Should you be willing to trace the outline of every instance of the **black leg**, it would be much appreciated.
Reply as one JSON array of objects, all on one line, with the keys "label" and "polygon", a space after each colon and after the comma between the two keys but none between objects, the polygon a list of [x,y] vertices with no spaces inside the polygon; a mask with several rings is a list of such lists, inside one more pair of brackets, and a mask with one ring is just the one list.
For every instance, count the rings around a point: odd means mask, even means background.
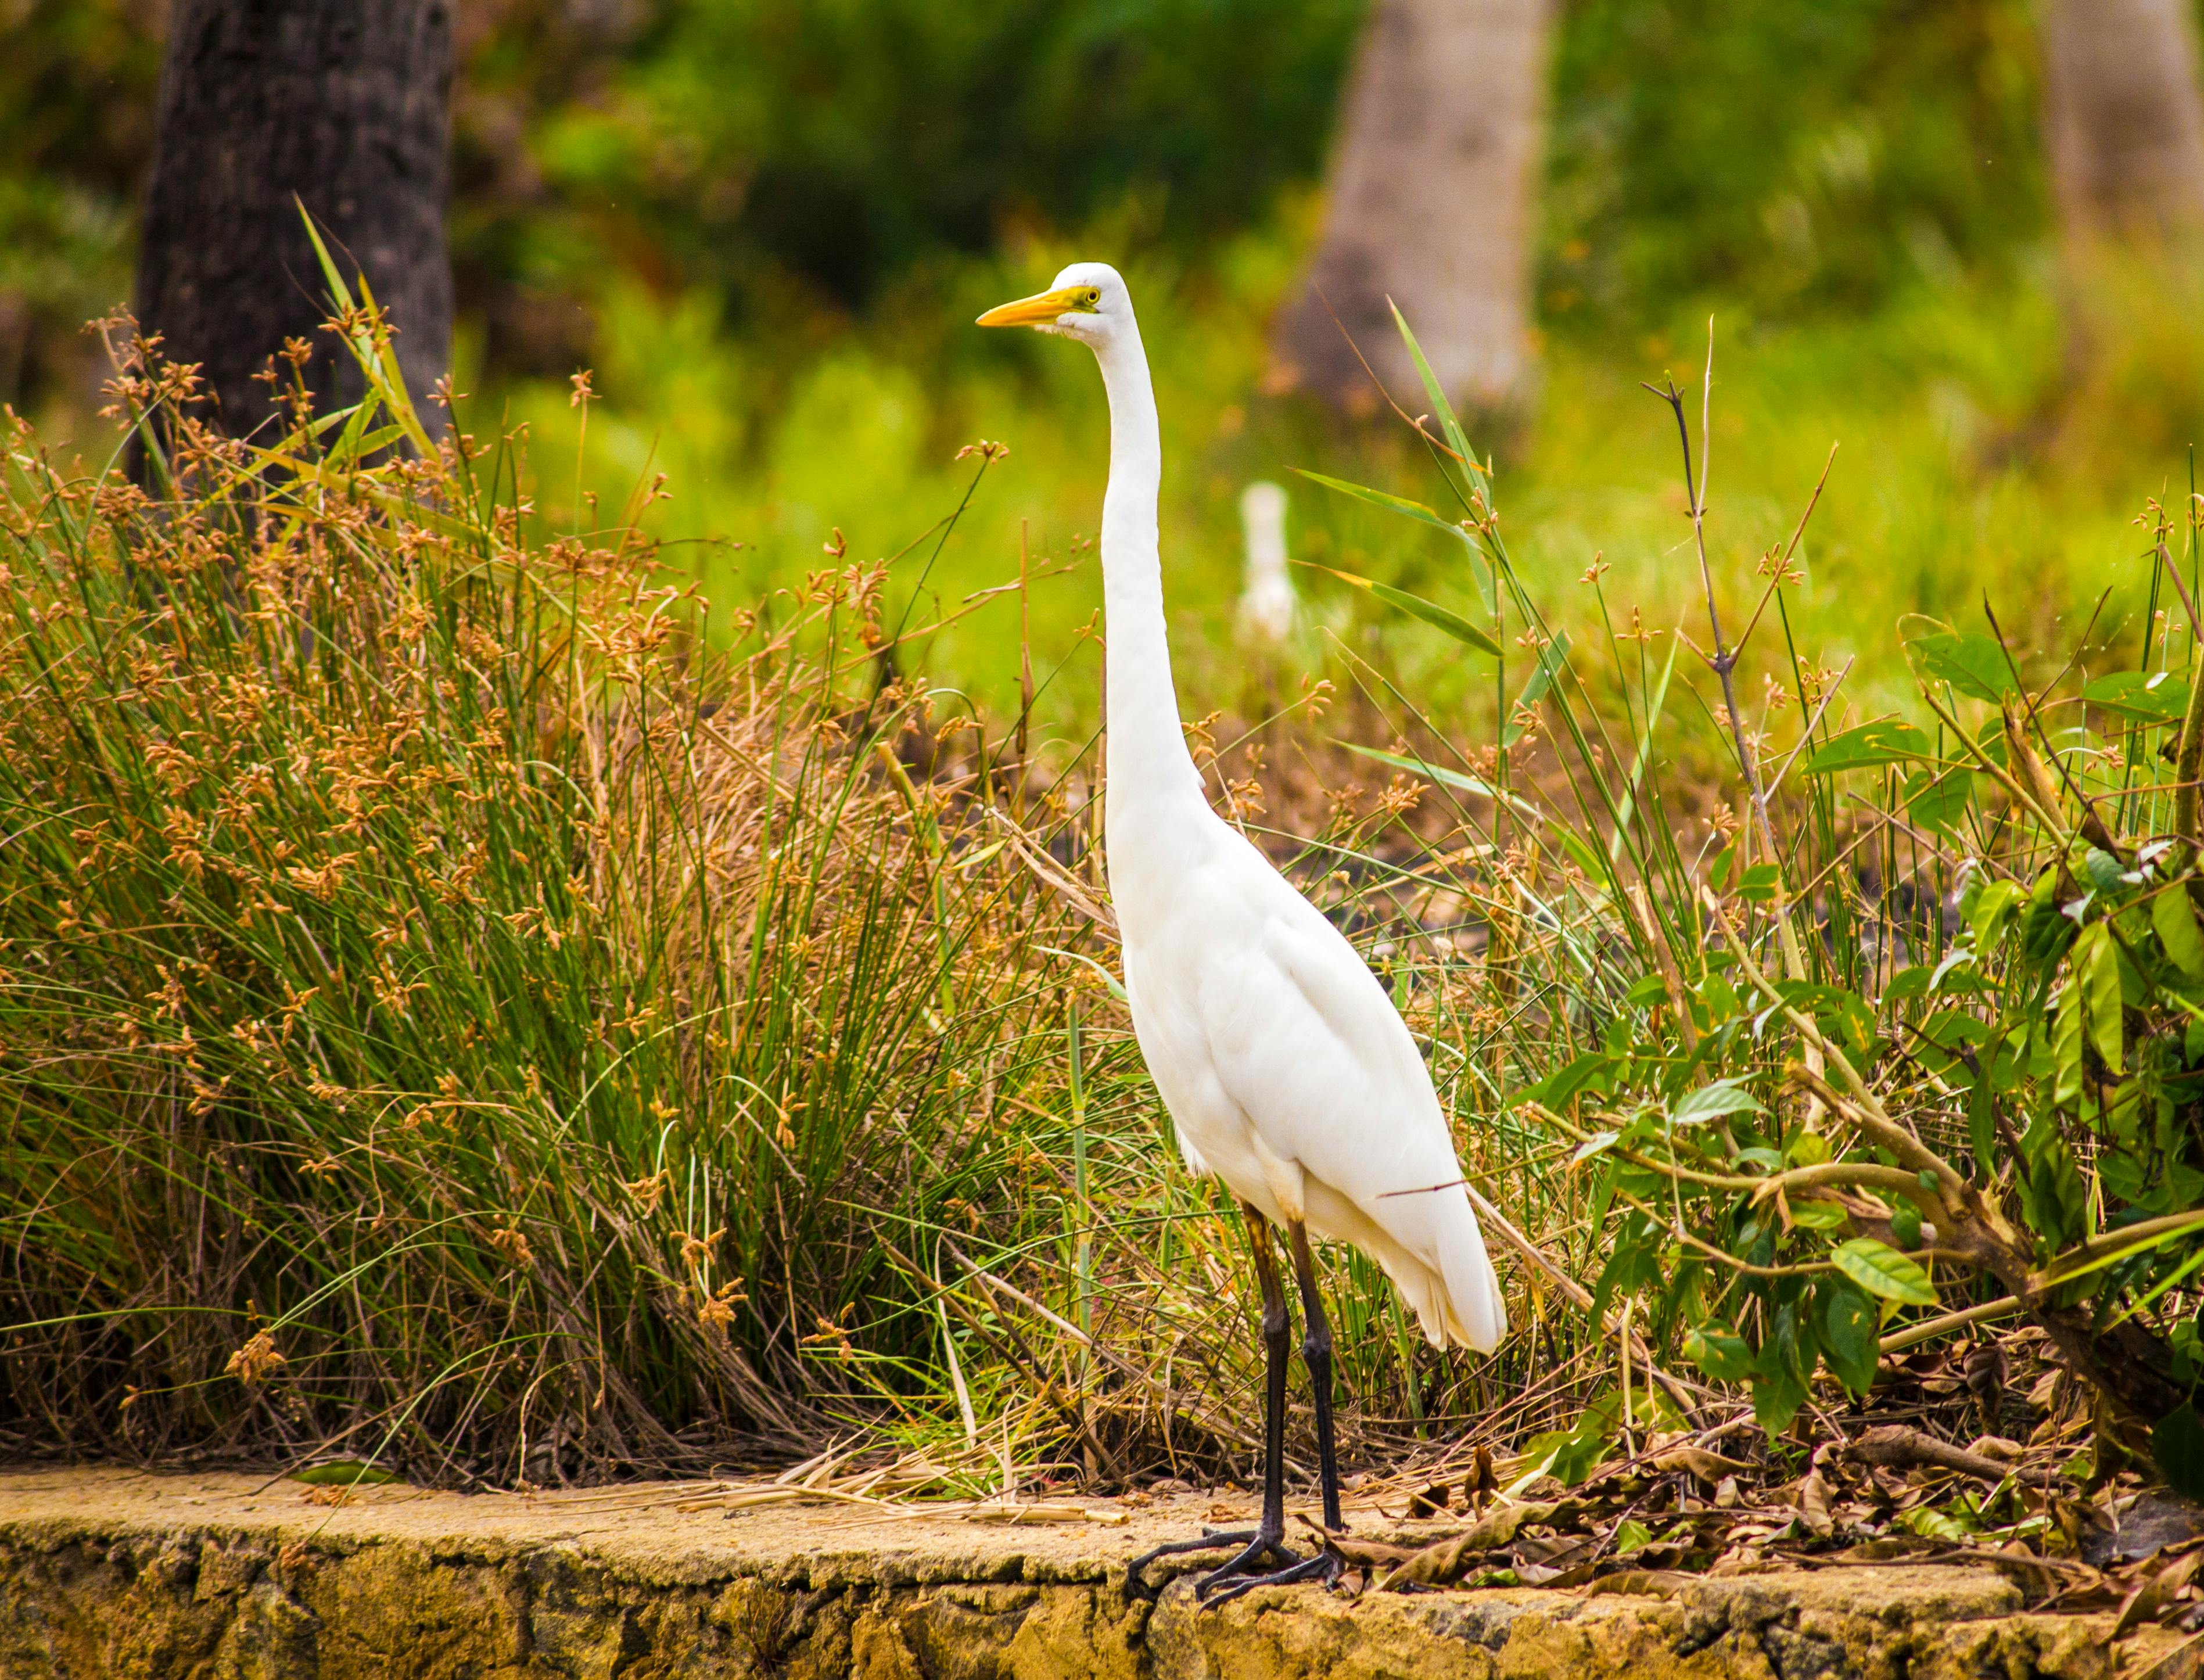
[{"label": "black leg", "polygon": [[1242,1207],[1253,1244],[1263,1301],[1262,1334],[1266,1356],[1266,1377],[1264,1485],[1260,1529],[1276,1538],[1283,1538],[1284,1525],[1283,1449],[1290,1332],[1289,1313],[1267,1225],[1253,1208]]},{"label": "black leg", "polygon": [[[1305,1560],[1283,1547],[1283,1429],[1289,1330],[1286,1307],[1265,1227],[1252,1209],[1247,1210],[1251,1230],[1263,1232],[1257,1240],[1257,1263],[1265,1293],[1265,1340],[1269,1358],[1265,1501],[1262,1523],[1253,1542],[1236,1559],[1197,1583],[1196,1598],[1207,1606],[1219,1605],[1259,1588],[1335,1579],[1343,1565],[1341,1557],[1328,1547]],[[1334,1530],[1341,1527],[1330,1411],[1330,1337],[1315,1289],[1312,1264],[1304,1229],[1298,1222],[1289,1227],[1297,1275],[1308,1317],[1308,1339],[1303,1348],[1314,1383],[1326,1525]],[[1281,1567],[1265,1574],[1256,1570],[1266,1557],[1277,1559]]]},{"label": "black leg", "polygon": [[1250,1239],[1263,1300],[1262,1331],[1266,1357],[1265,1420],[1263,1505],[1259,1526],[1254,1529],[1206,1530],[1199,1538],[1162,1545],[1140,1556],[1129,1564],[1128,1594],[1143,1591],[1142,1572],[1146,1565],[1161,1557],[1236,1546],[1245,1548],[1199,1585],[1198,1593],[1206,1594],[1227,1579],[1250,1573],[1253,1565],[1272,1559],[1289,1567],[1300,1562],[1297,1555],[1283,1546],[1283,1448],[1285,1390],[1289,1355],[1289,1322],[1267,1222],[1255,1209],[1243,1203],[1241,1207]]},{"label": "black leg", "polygon": [[1320,1483],[1325,1529],[1335,1533],[1343,1530],[1333,1411],[1333,1340],[1317,1284],[1312,1255],[1304,1224],[1296,1222],[1288,1227],[1297,1284],[1302,1304],[1306,1333],[1301,1352],[1311,1379],[1318,1446]]}]

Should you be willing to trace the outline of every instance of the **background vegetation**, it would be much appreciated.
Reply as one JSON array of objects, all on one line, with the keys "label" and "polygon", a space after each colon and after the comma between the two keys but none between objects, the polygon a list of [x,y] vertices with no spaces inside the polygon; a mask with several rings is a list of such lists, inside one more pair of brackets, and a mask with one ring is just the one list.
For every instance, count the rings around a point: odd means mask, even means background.
[{"label": "background vegetation", "polygon": [[[2143,1453],[2178,1479],[2204,1463],[2194,1409],[2204,949],[2195,920],[2195,524],[2187,491],[2204,355],[2179,270],[2106,265],[2079,293],[2051,255],[2026,7],[1573,5],[1562,22],[1541,276],[1544,388],[1514,429],[1462,431],[1435,391],[1394,393],[1431,429],[1348,432],[1269,391],[1263,332],[1310,235],[1312,180],[1357,8],[1239,5],[514,5],[469,9],[456,236],[465,319],[455,433],[430,440],[364,316],[340,320],[376,391],[362,411],[257,453],[181,428],[144,492],[104,475],[124,426],[190,394],[110,323],[125,365],[104,417],[79,321],[121,293],[153,66],[142,15],[30,0],[0,75],[0,373],[31,415],[8,442],[0,787],[0,1111],[10,1445],[146,1456],[353,1453],[424,1480],[505,1485],[791,1455],[859,1423],[906,1450],[886,1487],[981,1492],[1244,1468],[1252,1302],[1213,1188],[1187,1180],[1118,1009],[1095,855],[1093,524],[1106,444],[1090,368],[1062,346],[967,326],[1075,255],[1119,260],[1139,294],[1172,453],[1164,522],[1184,701],[1217,796],[1350,929],[1430,1049],[1474,1182],[1511,1216],[1511,1342],[1490,1361],[1423,1349],[1366,1262],[1330,1255],[1356,1462],[1573,1482],[1694,1445],[1594,1538],[1610,1557],[1644,1550],[1650,1513],[1757,1474],[1797,1534],[1827,1538],[1861,1400],[1889,1384],[1939,1435],[2010,1445],[1988,1494],[1888,1488],[1862,1472],[1848,1527],[2072,1548],[2071,1503]],[[1295,553],[1424,602],[1407,614],[1319,579],[1294,643],[1253,654],[1233,639],[1241,488],[1295,467]],[[1698,377],[1713,316],[1714,399],[1679,475],[1674,413],[1638,382]]]},{"label": "background vegetation", "polygon": [[[1239,488],[1336,446],[1319,420],[1265,396],[1264,330],[1310,235],[1311,192],[1357,6],[996,4],[957,14],[890,5],[509,3],[463,8],[454,251],[461,282],[461,386],[564,461],[578,442],[567,376],[587,365],[601,398],[583,482],[605,503],[657,470],[677,487],[662,529],[722,595],[799,580],[837,529],[865,559],[894,554],[962,494],[955,450],[983,435],[1013,451],[932,576],[949,600],[997,577],[1021,538],[1061,560],[1092,524],[1104,434],[1082,369],[1038,346],[970,332],[970,316],[1077,255],[1109,254],[1135,280],[1171,441],[1172,606],[1205,643],[1223,631],[1237,577]],[[2110,354],[2077,393],[2041,161],[2035,31],[2019,0],[1919,9],[1870,0],[1816,8],[1583,3],[1561,16],[1538,298],[1548,362],[1537,417],[1499,443],[1522,563],[1558,581],[1603,550],[1626,598],[1664,625],[1686,604],[1669,551],[1680,535],[1658,413],[1635,382],[1697,364],[1709,314],[1725,347],[1721,541],[1749,545],[1842,441],[1838,497],[1806,554],[1805,622],[1877,681],[1896,650],[1862,624],[1952,600],[1976,577],[2011,578],[2045,630],[2132,553],[2125,526],[2139,496],[2178,472],[2195,419],[2193,311],[2153,286],[2100,301]],[[98,358],[77,324],[122,297],[154,72],[147,13],[43,0],[25,9],[9,64],[0,316],[14,311],[17,405],[86,440]],[[1295,553],[1368,565],[1461,600],[1443,551],[1304,494],[1294,506]],[[1012,691],[1014,640],[999,614],[941,638],[933,668],[1001,701]],[[1099,595],[1090,569],[1038,592],[1030,615],[1044,665],[1071,653]],[[1046,702],[1091,718],[1092,671],[1075,665]],[[1386,444],[1355,439],[1356,476],[1383,482],[1401,470]],[[549,526],[569,518],[574,484],[563,470],[534,495]],[[1195,666],[1203,707],[1235,700]]]}]

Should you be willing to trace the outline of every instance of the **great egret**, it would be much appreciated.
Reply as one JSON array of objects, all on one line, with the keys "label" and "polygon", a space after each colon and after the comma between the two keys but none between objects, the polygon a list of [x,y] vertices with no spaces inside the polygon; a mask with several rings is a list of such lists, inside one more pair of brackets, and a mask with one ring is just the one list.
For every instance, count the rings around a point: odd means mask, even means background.
[{"label": "great egret", "polygon": [[980,326],[1027,326],[1086,343],[1100,362],[1112,427],[1101,528],[1106,642],[1105,860],[1135,1036],[1192,1171],[1218,1175],[1241,1204],[1261,1290],[1267,1369],[1263,1504],[1257,1529],[1216,1532],[1158,1548],[1131,1565],[1129,1587],[1157,1556],[1236,1546],[1239,1553],[1199,1584],[1200,1597],[1330,1575],[1330,1553],[1302,1559],[1283,1543],[1283,1434],[1289,1324],[1270,1228],[1284,1232],[1306,1322],[1302,1352],[1312,1386],[1324,1525],[1342,1528],[1331,1403],[1331,1338],[1317,1287],[1310,1236],[1348,1241],[1378,1260],[1412,1307],[1431,1343],[1491,1350],[1505,1331],[1505,1310],[1437,1097],[1413,1038],[1379,982],[1336,927],[1209,805],[1182,734],[1170,671],[1160,571],[1158,506],[1162,461],[1154,393],[1128,288],[1112,267],[1083,263],[1063,269],[1047,291],[981,315]]},{"label": "great egret", "polygon": [[1247,485],[1240,500],[1245,544],[1245,577],[1237,613],[1241,628],[1260,641],[1273,645],[1284,642],[1291,632],[1295,606],[1295,593],[1289,573],[1285,536],[1286,492],[1277,483],[1259,482]]}]

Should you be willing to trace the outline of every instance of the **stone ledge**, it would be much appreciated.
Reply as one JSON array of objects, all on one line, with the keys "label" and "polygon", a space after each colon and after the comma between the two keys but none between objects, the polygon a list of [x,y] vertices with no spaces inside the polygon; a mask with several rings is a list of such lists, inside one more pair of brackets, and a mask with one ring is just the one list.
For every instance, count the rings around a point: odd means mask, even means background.
[{"label": "stone ledge", "polygon": [[1125,1557],[1199,1523],[1209,1501],[1193,1499],[1144,1511],[1125,1526],[999,1529],[948,1518],[781,1508],[733,1513],[673,1510],[678,1496],[651,1488],[474,1498],[389,1488],[364,1491],[338,1509],[303,1503],[297,1487],[240,1476],[157,1477],[98,1470],[0,1473],[0,1675],[9,1680],[2088,1680],[2151,1671],[2171,1680],[2198,1671],[2177,1638],[2154,1628],[2112,1646],[2111,1617],[2026,1613],[2017,1590],[1995,1571],[1945,1568],[1852,1568],[1694,1581],[1670,1597],[1506,1589],[1340,1600],[1315,1588],[1273,1589],[1198,1613],[1182,1580],[1154,1606],[1124,1601],[1118,1585]]}]

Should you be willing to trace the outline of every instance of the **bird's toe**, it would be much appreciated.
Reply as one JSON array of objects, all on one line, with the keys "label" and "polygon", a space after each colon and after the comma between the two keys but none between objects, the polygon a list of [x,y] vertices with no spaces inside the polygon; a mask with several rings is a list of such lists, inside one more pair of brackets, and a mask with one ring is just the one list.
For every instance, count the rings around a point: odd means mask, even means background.
[{"label": "bird's toe", "polygon": [[1164,1544],[1139,1555],[1129,1561],[1124,1591],[1128,1598],[1137,1596],[1153,1600],[1158,1588],[1151,1588],[1143,1577],[1147,1566],[1163,1558],[1247,1545],[1263,1541],[1259,1529],[1228,1529],[1205,1528],[1200,1536]]},{"label": "bird's toe", "polygon": [[1204,1609],[1215,1608],[1261,1588],[1314,1582],[1329,1586],[1342,1572],[1342,1560],[1335,1553],[1327,1550],[1267,1574],[1244,1574],[1212,1586],[1219,1578],[1213,1575],[1196,1591]]}]

